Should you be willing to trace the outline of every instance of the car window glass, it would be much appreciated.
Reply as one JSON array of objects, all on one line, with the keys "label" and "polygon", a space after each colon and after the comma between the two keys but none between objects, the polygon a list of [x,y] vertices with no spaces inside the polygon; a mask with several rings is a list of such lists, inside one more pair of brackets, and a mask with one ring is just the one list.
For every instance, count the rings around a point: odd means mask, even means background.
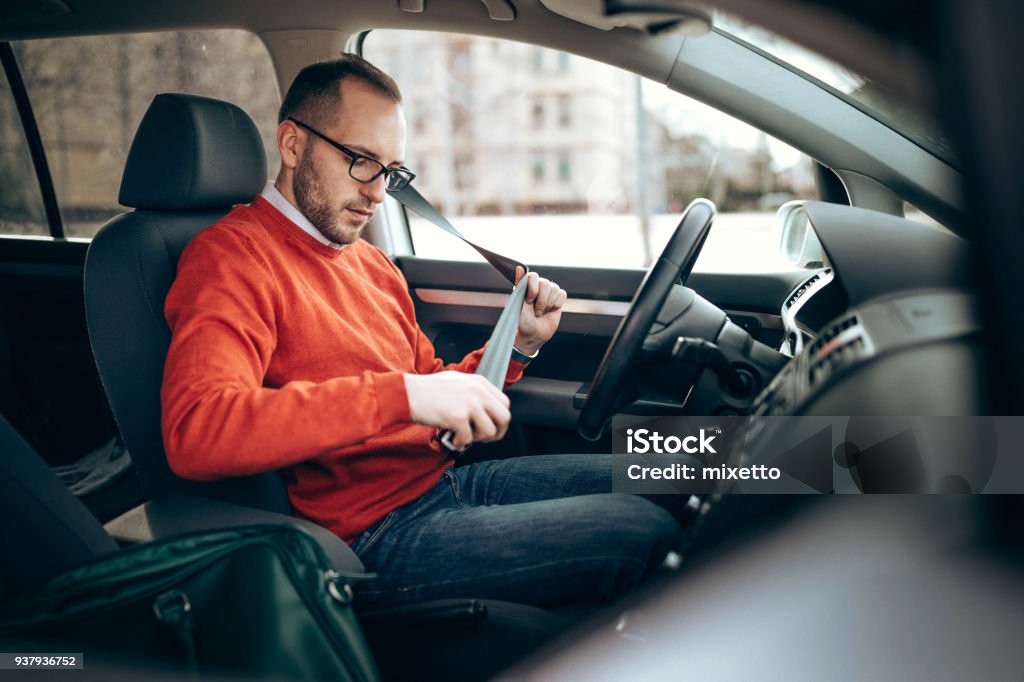
[{"label": "car window glass", "polygon": [[[563,52],[498,39],[416,31],[374,30],[364,40],[363,55],[395,77],[401,87],[409,126],[408,165],[417,175],[414,185],[468,237],[488,247],[533,264],[640,269],[660,252],[690,200],[703,195],[716,203],[720,212],[697,266],[701,270],[746,272],[790,267],[779,256],[775,209],[790,199],[816,197],[811,159],[767,135],[716,110],[621,69]],[[475,252],[426,222],[411,215],[410,226],[415,252],[424,257],[464,260],[478,259]]]},{"label": "car window glass", "polygon": [[5,74],[0,71],[0,235],[50,235],[42,198],[32,160],[11,89]]},{"label": "car window glass", "polygon": [[214,97],[236,103],[254,119],[263,136],[271,170],[278,166],[275,136],[279,96],[274,70],[267,50],[257,36],[241,30],[191,31],[22,41],[14,44],[45,148],[68,237],[91,237],[108,219],[125,210],[117,201],[122,172],[136,128],[154,96],[163,92],[179,92]]}]

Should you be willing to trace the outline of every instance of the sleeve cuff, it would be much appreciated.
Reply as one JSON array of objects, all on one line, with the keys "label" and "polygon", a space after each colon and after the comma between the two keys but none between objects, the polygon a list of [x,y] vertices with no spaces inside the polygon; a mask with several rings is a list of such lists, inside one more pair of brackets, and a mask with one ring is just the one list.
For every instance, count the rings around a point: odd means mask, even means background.
[{"label": "sleeve cuff", "polygon": [[390,372],[374,376],[374,379],[378,413],[382,428],[398,423],[410,421],[411,417],[403,372]]},{"label": "sleeve cuff", "polygon": [[522,378],[525,369],[527,365],[513,360],[512,359],[509,363],[506,375],[505,382],[506,387],[518,381]]}]

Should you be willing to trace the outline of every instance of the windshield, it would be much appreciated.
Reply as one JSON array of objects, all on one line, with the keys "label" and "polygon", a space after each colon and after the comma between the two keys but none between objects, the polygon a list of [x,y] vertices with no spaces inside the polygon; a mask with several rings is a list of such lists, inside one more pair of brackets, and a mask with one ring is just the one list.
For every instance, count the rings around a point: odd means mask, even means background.
[{"label": "windshield", "polygon": [[745,44],[770,56],[790,69],[808,76],[949,164],[958,165],[950,140],[938,122],[933,117],[903,101],[896,92],[879,83],[857,74],[818,54],[759,27],[744,22],[732,16],[716,12],[713,21],[716,31],[729,38]]}]

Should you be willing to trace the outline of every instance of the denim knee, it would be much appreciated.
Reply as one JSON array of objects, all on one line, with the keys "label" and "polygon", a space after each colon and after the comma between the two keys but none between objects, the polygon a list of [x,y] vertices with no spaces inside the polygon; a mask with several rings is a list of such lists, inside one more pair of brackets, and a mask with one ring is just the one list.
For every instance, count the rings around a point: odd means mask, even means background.
[{"label": "denim knee", "polygon": [[606,529],[602,539],[620,557],[619,561],[609,562],[604,565],[604,575],[598,579],[593,598],[599,601],[607,601],[623,595],[659,568],[668,552],[678,547],[682,537],[682,529],[670,513],[652,502],[636,496],[616,494],[604,496],[600,525]]},{"label": "denim knee", "polygon": [[633,547],[639,557],[644,559],[649,573],[658,568],[668,552],[678,547],[681,541],[683,532],[679,524],[670,512],[648,500],[630,495],[622,495],[622,503],[630,508],[627,513],[635,530],[636,543]]}]

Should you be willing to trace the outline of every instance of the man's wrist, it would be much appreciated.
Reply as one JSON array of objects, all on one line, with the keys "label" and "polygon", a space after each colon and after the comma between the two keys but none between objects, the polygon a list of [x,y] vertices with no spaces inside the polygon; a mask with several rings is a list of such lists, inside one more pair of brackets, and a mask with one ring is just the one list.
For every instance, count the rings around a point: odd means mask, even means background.
[{"label": "man's wrist", "polygon": [[511,358],[512,360],[524,365],[529,364],[532,360],[536,358],[539,353],[539,347],[531,353],[527,353],[525,352],[515,345],[513,344]]}]

